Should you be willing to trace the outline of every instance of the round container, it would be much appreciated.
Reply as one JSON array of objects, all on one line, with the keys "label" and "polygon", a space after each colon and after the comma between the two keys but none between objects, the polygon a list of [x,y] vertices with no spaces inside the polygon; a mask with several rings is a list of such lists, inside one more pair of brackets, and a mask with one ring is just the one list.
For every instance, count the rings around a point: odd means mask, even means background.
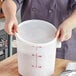
[{"label": "round container", "polygon": [[56,48],[60,48],[61,47],[61,43],[57,41],[57,38],[55,36],[56,31],[57,31],[55,27],[50,23],[42,20],[27,20],[29,21],[25,21],[20,24],[19,25],[19,31],[16,35],[17,39],[17,45],[18,61],[18,67],[19,73],[23,76],[50,76],[54,71],[55,64],[56,52]]}]

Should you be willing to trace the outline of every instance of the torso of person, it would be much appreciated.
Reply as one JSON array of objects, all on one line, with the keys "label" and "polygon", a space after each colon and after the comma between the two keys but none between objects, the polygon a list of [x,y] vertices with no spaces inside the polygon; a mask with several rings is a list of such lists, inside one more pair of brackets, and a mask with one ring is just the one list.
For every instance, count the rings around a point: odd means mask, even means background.
[{"label": "torso of person", "polygon": [[[33,19],[39,19],[47,21],[51,23],[57,28],[58,28],[60,24],[70,16],[73,11],[73,8],[72,7],[76,6],[76,0],[22,0],[23,1],[22,7],[21,10],[21,20],[23,21]],[[63,58],[72,60],[76,60],[76,29],[74,30],[73,30],[71,39],[70,39],[67,41],[62,43],[62,45],[61,49],[57,49],[57,57],[59,58]],[[18,0],[18,1],[22,1],[20,0]]]},{"label": "torso of person", "polygon": [[40,19],[45,20],[52,23],[53,24],[54,24],[57,28],[59,24],[63,22],[63,20],[64,20],[69,16],[71,12],[70,6],[69,2],[70,4],[69,0],[64,0],[66,1],[62,0],[24,0],[22,7],[22,11],[21,18],[22,16],[22,21],[32,19]]}]

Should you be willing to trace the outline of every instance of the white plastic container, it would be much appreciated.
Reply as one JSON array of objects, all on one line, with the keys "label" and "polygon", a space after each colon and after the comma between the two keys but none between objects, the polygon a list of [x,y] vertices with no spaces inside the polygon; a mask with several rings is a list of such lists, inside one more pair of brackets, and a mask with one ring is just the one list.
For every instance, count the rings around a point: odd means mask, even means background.
[{"label": "white plastic container", "polygon": [[56,48],[60,48],[61,47],[60,42],[59,44],[56,37],[55,39],[55,34],[57,30],[56,29],[51,23],[41,20],[27,20],[29,21],[25,21],[20,24],[19,25],[19,32],[16,34],[17,38],[17,45],[18,61],[18,67],[19,73],[23,76],[51,76],[51,75],[54,71],[55,64],[56,52]]}]

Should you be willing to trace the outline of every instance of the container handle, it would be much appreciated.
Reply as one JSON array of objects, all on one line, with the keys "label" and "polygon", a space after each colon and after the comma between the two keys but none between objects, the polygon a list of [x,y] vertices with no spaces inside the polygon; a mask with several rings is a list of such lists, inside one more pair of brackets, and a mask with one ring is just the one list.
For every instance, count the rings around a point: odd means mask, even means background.
[{"label": "container handle", "polygon": [[61,43],[57,38],[57,48],[61,48]]}]

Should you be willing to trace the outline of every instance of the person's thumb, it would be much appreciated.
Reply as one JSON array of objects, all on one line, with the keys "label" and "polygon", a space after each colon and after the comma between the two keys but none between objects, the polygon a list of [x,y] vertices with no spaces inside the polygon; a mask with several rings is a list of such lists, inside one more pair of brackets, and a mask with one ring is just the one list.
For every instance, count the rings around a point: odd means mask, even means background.
[{"label": "person's thumb", "polygon": [[56,38],[59,38],[60,34],[60,29],[58,29],[56,33]]}]

